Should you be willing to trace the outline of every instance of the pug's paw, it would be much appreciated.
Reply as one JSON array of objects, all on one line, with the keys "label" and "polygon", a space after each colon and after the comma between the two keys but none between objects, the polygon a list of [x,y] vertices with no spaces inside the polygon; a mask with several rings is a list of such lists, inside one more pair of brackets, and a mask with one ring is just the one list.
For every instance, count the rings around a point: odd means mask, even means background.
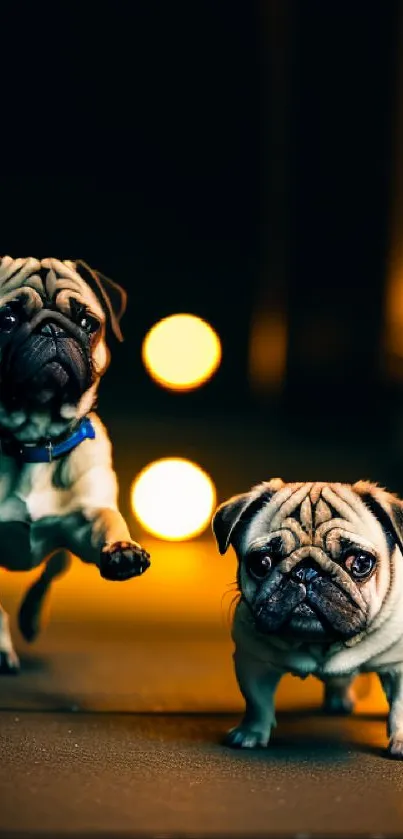
[{"label": "pug's paw", "polygon": [[388,749],[388,753],[391,758],[403,760],[403,737],[392,737],[389,743]]},{"label": "pug's paw", "polygon": [[111,581],[124,581],[141,575],[150,567],[150,554],[146,551],[136,542],[121,541],[106,545],[101,552],[100,564],[99,568],[101,576],[105,579]]},{"label": "pug's paw", "polygon": [[246,724],[242,724],[229,730],[226,735],[223,742],[226,745],[232,748],[239,749],[248,749],[263,748],[267,746],[270,735],[261,731],[255,730]]},{"label": "pug's paw", "polygon": [[0,675],[18,675],[20,668],[20,664],[19,659],[17,655],[14,650],[8,651],[0,650]]}]

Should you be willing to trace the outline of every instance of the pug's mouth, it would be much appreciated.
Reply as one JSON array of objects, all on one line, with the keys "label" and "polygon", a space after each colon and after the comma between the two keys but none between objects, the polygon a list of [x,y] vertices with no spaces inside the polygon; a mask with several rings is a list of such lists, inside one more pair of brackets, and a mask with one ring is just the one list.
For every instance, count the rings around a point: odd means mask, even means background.
[{"label": "pug's mouth", "polygon": [[275,634],[316,640],[339,639],[349,640],[363,630],[366,624],[366,616],[363,610],[353,597],[329,577],[318,576],[307,585],[284,576],[271,592],[258,596],[252,608],[258,630],[267,634]]},{"label": "pug's mouth", "polygon": [[84,393],[92,384],[93,376],[90,356],[75,338],[64,333],[51,335],[33,334],[13,351],[13,347],[5,354],[1,364],[0,393],[1,399],[9,410],[22,410],[47,409],[55,412],[65,404],[76,404]]},{"label": "pug's mouth", "polygon": [[316,640],[321,638],[338,637],[339,635],[331,625],[325,616],[315,611],[306,601],[296,607],[290,615],[288,615],[282,629],[283,635],[299,635],[303,638]]},{"label": "pug's mouth", "polygon": [[28,384],[27,392],[24,398],[32,404],[37,404],[46,407],[60,405],[67,403],[73,403],[78,401],[83,392],[80,387],[77,377],[71,375],[71,369],[67,368],[57,358],[47,363],[32,379]]}]

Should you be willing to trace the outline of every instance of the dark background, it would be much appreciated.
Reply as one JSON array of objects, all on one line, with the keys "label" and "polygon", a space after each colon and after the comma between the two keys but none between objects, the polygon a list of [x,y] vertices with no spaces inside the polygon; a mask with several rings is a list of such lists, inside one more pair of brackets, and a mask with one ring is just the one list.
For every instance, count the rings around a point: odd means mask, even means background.
[{"label": "dark background", "polygon": [[[346,454],[339,473],[320,477],[371,477],[402,491],[399,433],[402,380],[389,376],[384,354],[384,306],[389,268],[397,160],[401,153],[398,134],[399,89],[400,3],[269,0],[265,2],[118,2],[102,4],[62,3],[47,7],[3,4],[0,13],[3,60],[2,169],[0,223],[1,253],[83,259],[120,283],[129,291],[129,307],[123,323],[125,344],[114,347],[112,366],[102,385],[99,409],[116,437],[118,463],[123,431],[126,458],[131,427],[150,440],[152,423],[160,421],[149,454],[180,453],[197,456],[214,471],[217,453],[229,438],[223,429],[242,428],[242,449],[228,454],[228,461],[247,457],[246,447],[258,428],[265,429],[278,456],[274,464],[285,477],[310,477],[310,445],[326,470],[326,455],[341,445]],[[141,364],[141,343],[148,329],[161,317],[181,310],[205,317],[220,333],[224,360],[213,381],[191,394],[172,394],[152,382]],[[287,328],[286,362],[279,382],[253,388],[248,363],[252,323],[262,308],[274,313]],[[268,477],[272,469],[272,454],[262,446],[252,478]],[[351,457],[358,447],[367,458],[367,475],[357,475]],[[211,447],[199,436],[197,422],[210,429]],[[293,466],[285,433],[299,454]],[[181,440],[172,437],[172,428],[181,429]],[[134,469],[147,457],[138,454]]]}]

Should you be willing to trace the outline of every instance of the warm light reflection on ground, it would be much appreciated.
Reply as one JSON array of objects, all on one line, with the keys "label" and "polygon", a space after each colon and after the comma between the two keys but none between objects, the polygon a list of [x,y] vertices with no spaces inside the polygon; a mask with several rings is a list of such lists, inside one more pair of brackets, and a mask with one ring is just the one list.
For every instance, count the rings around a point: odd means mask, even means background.
[{"label": "warm light reflection on ground", "polygon": [[[235,578],[235,559],[229,555],[223,559],[217,554],[212,538],[201,538],[185,542],[165,542],[146,535],[136,536],[151,554],[152,566],[143,577],[123,583],[108,582],[101,578],[96,568],[75,560],[70,571],[54,585],[52,592],[52,614],[56,610],[58,615],[73,615],[79,611],[85,619],[93,620],[100,614],[116,615],[117,619],[213,622],[219,625],[226,620],[230,596],[229,589]],[[39,572],[11,573],[3,571],[0,575],[3,604],[11,598],[16,606],[20,595]]]},{"label": "warm light reflection on ground", "polygon": [[[94,567],[87,566],[75,559],[69,573],[53,586],[49,624],[36,643],[30,647],[21,641],[15,626],[15,616],[23,591],[38,572],[16,573],[0,572],[3,605],[10,613],[17,648],[25,655],[49,663],[36,673],[29,669],[17,679],[2,680],[2,702],[13,707],[15,703],[31,707],[77,701],[89,709],[159,710],[240,710],[242,702],[232,671],[232,644],[230,638],[230,610],[236,567],[235,558],[231,550],[224,558],[218,555],[212,538],[200,538],[191,542],[169,543],[147,537],[140,540],[152,554],[152,567],[142,578],[121,584],[102,580]],[[322,690],[318,681],[312,678],[302,681],[287,675],[280,684],[277,697],[277,708],[301,708],[319,704]],[[357,686],[361,695],[357,707],[359,713],[385,713],[386,704],[377,679],[373,677],[360,677]]]}]

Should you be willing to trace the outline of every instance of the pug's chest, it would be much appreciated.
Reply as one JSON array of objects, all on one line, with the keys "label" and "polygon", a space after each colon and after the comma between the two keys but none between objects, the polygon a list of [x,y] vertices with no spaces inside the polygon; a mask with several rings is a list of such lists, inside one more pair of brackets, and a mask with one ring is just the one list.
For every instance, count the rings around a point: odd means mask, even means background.
[{"label": "pug's chest", "polygon": [[10,570],[28,570],[43,561],[45,549],[50,550],[57,547],[58,535],[58,524],[72,511],[72,488],[60,486],[57,464],[25,464],[20,468],[8,458],[0,459],[0,565]]},{"label": "pug's chest", "polygon": [[302,679],[310,675],[314,675],[321,678],[326,663],[330,655],[329,645],[325,645],[317,643],[301,642],[292,644],[279,642],[279,639],[272,639],[271,646],[271,654],[276,660],[276,664],[281,666],[288,672]]}]

